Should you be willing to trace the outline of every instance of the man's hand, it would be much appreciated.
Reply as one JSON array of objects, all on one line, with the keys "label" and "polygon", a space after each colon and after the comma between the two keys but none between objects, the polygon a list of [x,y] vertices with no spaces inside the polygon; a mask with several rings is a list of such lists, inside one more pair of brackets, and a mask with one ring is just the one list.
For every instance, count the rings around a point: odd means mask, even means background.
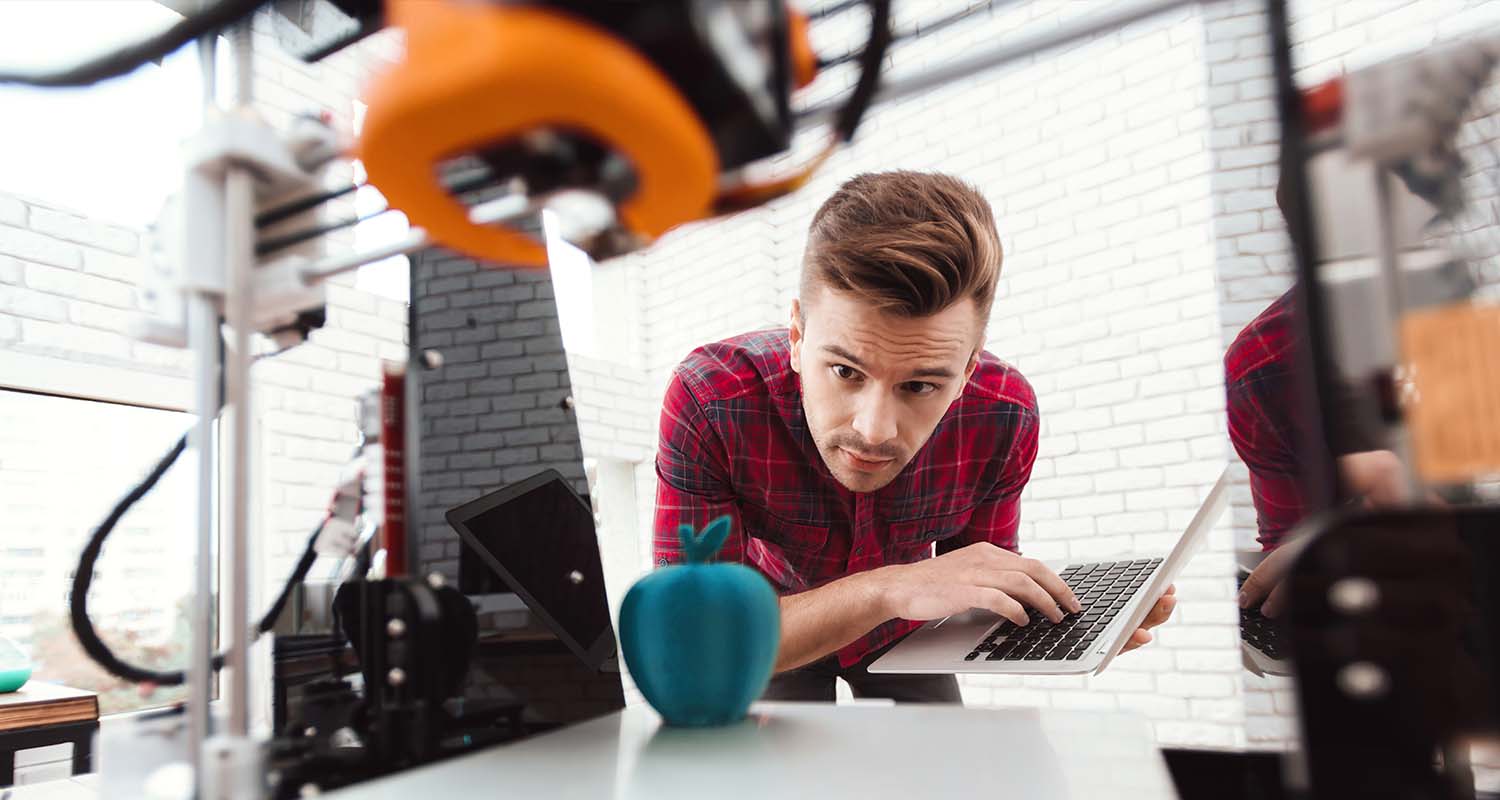
[{"label": "man's hand", "polygon": [[1121,652],[1128,652],[1151,642],[1154,638],[1149,630],[1166,622],[1170,617],[1176,606],[1175,585],[1170,585],[1158,600],[1142,622],[1141,627],[1132,633]]},{"label": "man's hand", "polygon": [[1246,578],[1241,587],[1238,600],[1241,609],[1258,605],[1262,614],[1268,617],[1274,617],[1280,614],[1286,602],[1286,593],[1282,585],[1283,579],[1306,542],[1306,536],[1300,539],[1284,542],[1266,556]]},{"label": "man's hand", "polygon": [[1337,459],[1337,468],[1345,489],[1349,495],[1361,498],[1367,507],[1375,508],[1388,507],[1403,504],[1410,500],[1410,486],[1405,467],[1398,456],[1390,450],[1374,450],[1343,455]]},{"label": "man's hand", "polygon": [[920,621],[940,618],[977,608],[990,610],[1022,626],[1028,623],[1027,607],[1036,609],[1053,622],[1059,622],[1065,614],[1081,610],[1078,600],[1070,588],[1051,570],[1037,560],[1020,556],[989,543],[977,543],[944,555],[911,564],[884,567],[874,572],[888,616]]}]

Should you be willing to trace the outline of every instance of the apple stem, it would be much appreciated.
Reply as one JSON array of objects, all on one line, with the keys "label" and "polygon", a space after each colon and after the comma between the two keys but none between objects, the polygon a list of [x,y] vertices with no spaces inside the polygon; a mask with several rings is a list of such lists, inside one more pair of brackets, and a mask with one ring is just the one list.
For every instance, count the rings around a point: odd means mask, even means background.
[{"label": "apple stem", "polygon": [[722,515],[709,523],[701,532],[695,533],[692,524],[679,525],[678,536],[688,563],[706,563],[712,561],[726,540],[731,530],[732,522],[730,515]]}]

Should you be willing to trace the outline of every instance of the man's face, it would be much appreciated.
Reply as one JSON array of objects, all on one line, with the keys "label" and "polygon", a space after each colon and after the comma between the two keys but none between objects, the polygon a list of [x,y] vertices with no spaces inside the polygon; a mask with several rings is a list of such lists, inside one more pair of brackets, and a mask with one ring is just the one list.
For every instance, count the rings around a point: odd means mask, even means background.
[{"label": "man's face", "polygon": [[833,475],[852,492],[872,492],[889,484],[914,457],[959,394],[976,365],[982,323],[974,302],[965,300],[929,317],[909,318],[880,311],[855,296],[818,286],[803,306],[793,302],[791,329],[791,364],[801,377],[804,411],[817,448]]}]

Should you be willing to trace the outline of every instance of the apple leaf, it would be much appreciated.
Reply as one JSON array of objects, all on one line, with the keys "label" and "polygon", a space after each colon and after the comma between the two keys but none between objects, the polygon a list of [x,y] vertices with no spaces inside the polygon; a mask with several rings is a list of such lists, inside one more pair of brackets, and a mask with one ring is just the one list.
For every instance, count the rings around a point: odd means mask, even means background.
[{"label": "apple leaf", "polygon": [[688,563],[706,563],[713,560],[730,533],[732,522],[730,515],[723,515],[711,521],[701,532],[696,533],[691,525],[685,524],[679,526],[678,536]]}]

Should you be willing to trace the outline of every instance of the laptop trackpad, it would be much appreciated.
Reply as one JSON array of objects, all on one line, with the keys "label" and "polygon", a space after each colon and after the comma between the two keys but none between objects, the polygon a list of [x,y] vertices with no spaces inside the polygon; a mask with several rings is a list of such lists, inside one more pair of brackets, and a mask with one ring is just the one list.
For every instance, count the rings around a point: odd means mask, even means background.
[{"label": "laptop trackpad", "polygon": [[959,658],[976,644],[982,635],[1001,621],[1001,616],[987,610],[971,609],[971,610],[950,616],[929,626],[919,632],[924,642],[937,643],[952,642],[964,651],[958,654]]}]

